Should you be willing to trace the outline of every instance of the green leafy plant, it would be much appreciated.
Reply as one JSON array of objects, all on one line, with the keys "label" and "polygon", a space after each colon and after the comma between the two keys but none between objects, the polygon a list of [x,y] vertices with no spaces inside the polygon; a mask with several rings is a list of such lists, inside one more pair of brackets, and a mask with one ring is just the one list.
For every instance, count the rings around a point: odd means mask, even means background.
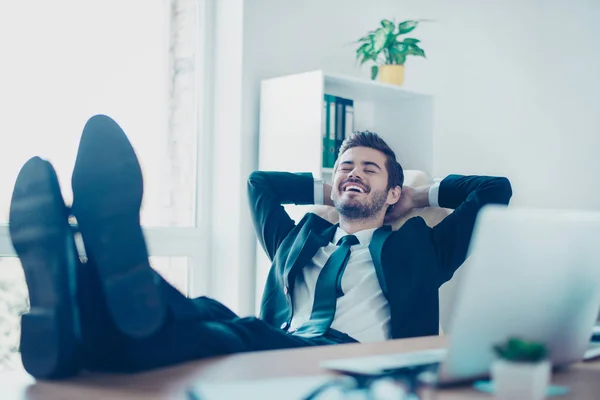
[{"label": "green leafy plant", "polygon": [[530,363],[537,363],[547,358],[547,351],[546,346],[540,343],[531,341],[527,341],[517,337],[512,337],[505,342],[494,346],[494,351],[497,356],[508,361]]},{"label": "green leafy plant", "polygon": [[381,27],[372,31],[357,41],[359,45],[356,51],[356,56],[362,66],[366,62],[372,61],[376,64],[371,67],[371,79],[375,79],[379,71],[379,66],[387,64],[398,65],[404,65],[407,56],[415,56],[426,57],[424,50],[419,47],[420,40],[408,37],[403,39],[399,37],[413,31],[422,20],[409,20],[398,23],[385,19],[381,21]]}]

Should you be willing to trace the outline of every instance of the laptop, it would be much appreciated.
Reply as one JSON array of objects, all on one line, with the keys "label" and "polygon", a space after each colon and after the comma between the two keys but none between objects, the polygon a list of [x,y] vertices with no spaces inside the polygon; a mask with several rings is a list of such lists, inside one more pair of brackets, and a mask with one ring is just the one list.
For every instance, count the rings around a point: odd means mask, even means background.
[{"label": "laptop", "polygon": [[565,366],[580,361],[584,358],[600,308],[600,213],[595,212],[518,208],[492,205],[484,207],[478,215],[469,250],[470,259],[463,274],[450,322],[448,348],[417,352],[325,361],[320,365],[325,368],[348,373],[369,374],[380,374],[391,370],[422,365],[433,365],[437,382],[441,384],[468,381],[487,376],[494,357],[492,346],[514,336],[545,343],[549,351],[549,357],[554,367]]}]

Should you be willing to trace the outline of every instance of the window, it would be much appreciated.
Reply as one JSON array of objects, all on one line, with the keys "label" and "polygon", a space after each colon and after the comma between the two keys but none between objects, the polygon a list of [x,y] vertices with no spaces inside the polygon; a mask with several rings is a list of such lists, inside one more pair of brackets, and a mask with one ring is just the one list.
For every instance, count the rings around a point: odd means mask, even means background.
[{"label": "window", "polygon": [[[194,43],[193,10],[175,5],[195,2],[175,1],[172,8],[167,0],[92,1],[68,0],[45,1],[37,0],[34,7],[30,2],[3,2],[0,6],[0,35],[4,54],[0,77],[0,96],[2,145],[0,149],[0,218],[6,220],[12,185],[21,165],[34,154],[51,160],[57,170],[67,202],[71,199],[70,180],[80,133],[87,119],[98,112],[110,115],[123,127],[137,151],[145,175],[145,194],[142,219],[144,225],[161,226],[190,226],[194,224],[195,179],[195,147],[193,56]],[[184,18],[182,10],[192,14]]]},{"label": "window", "polygon": [[[199,121],[201,103],[198,99],[200,69],[200,15],[203,0],[53,0],[35,0],[31,2],[0,2],[0,110],[0,224],[6,224],[12,191],[18,171],[27,159],[36,155],[51,161],[57,171],[66,202],[70,204],[72,197],[70,181],[80,135],[87,119],[96,114],[107,114],[116,120],[128,135],[140,160],[144,176],[144,198],[141,215],[142,225],[150,229],[149,247],[158,251],[151,259],[152,266],[184,293],[200,294],[203,289],[193,282],[203,273],[198,249],[182,250],[179,242],[162,238],[183,237],[188,245],[201,238],[202,216],[197,212],[202,206],[195,190],[202,176],[198,176],[198,141],[202,140]],[[0,366],[18,346],[18,314],[27,309],[26,289],[18,259],[0,258]],[[6,225],[0,227],[0,240],[8,241]]]},{"label": "window", "polygon": [[28,309],[28,296],[22,269],[17,258],[5,258],[0,260],[0,372],[7,369],[13,369],[17,366],[18,360],[16,353],[18,350],[20,330],[20,315]]}]

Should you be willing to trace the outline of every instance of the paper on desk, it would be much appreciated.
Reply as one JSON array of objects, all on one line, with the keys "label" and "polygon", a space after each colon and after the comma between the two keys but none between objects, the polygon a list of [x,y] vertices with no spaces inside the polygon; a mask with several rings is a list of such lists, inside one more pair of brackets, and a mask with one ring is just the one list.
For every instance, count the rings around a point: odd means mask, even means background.
[{"label": "paper on desk", "polygon": [[389,369],[399,369],[404,367],[426,365],[438,363],[442,361],[447,353],[447,349],[443,348],[432,349],[396,354],[390,354],[331,360],[321,362],[320,366],[327,369],[365,374],[379,374]]},{"label": "paper on desk", "polygon": [[[199,400],[218,400],[229,399],[262,400],[301,399],[306,396],[319,386],[336,378],[331,376],[323,375],[313,376],[287,378],[275,378],[260,380],[229,382],[207,383],[203,382],[198,384],[193,387]],[[319,397],[319,399],[334,400],[341,399],[339,391],[330,391],[325,393],[326,397]]]}]

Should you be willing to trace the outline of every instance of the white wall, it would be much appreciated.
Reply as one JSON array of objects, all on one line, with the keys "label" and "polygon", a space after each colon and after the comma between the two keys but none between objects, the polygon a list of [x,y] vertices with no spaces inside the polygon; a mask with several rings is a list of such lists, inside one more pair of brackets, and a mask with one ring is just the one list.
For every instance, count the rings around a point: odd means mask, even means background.
[{"label": "white wall", "polygon": [[[600,4],[596,1],[529,1],[514,1],[471,7],[472,13],[453,12],[450,27],[453,40],[470,42],[469,51],[459,63],[447,49],[444,55],[447,80],[437,91],[439,117],[437,131],[436,168],[439,173],[455,172],[502,174],[511,177],[515,191],[514,203],[554,207],[600,208],[600,188],[596,183],[600,165],[597,153],[600,148],[600,114],[596,111],[600,100],[600,43],[600,26],[596,23],[600,15]],[[436,73],[443,71],[443,66],[437,66]]]},{"label": "white wall", "polygon": [[244,19],[244,60],[242,119],[242,136],[250,148],[257,149],[259,81],[268,77],[322,68],[332,72],[368,77],[368,68],[359,69],[354,61],[354,46],[350,43],[377,25],[381,18],[426,18],[436,20],[417,29],[413,35],[422,40],[429,59],[410,59],[407,64],[405,88],[435,94],[435,133],[434,168],[437,176],[453,172],[462,173],[507,175],[512,181],[514,188],[513,204],[559,207],[600,208],[600,186],[596,184],[600,170],[600,158],[595,156],[600,147],[600,80],[597,75],[600,70],[600,26],[596,23],[600,18],[600,2],[592,0],[513,0],[507,1],[445,0],[303,0],[253,0],[245,2]]}]

